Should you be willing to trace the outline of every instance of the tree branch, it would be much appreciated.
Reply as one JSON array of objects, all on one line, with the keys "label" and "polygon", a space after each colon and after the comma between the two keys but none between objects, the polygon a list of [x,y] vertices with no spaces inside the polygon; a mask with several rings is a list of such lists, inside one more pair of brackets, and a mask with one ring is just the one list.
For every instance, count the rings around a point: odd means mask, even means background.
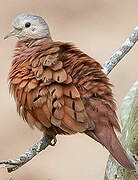
[{"label": "tree branch", "polygon": [[6,167],[8,172],[10,173],[10,172],[14,171],[25,164],[38,154],[43,150],[49,145],[51,145],[51,141],[53,140],[53,136],[45,135],[40,141],[35,144],[24,153],[21,155],[20,156],[20,157],[14,160],[8,160],[0,161],[0,168]]},{"label": "tree branch", "polygon": [[[43,150],[49,145],[52,143],[50,142],[54,139],[50,136],[46,135],[40,141],[35,144],[30,148],[23,154],[19,156],[20,157],[14,160],[5,160],[0,162],[1,169],[2,167],[6,167],[9,173],[16,170],[17,169],[25,164],[29,161],[39,153]],[[138,39],[138,25],[134,30],[134,31],[130,36],[122,45],[111,57],[111,58],[107,60],[103,66],[103,72],[107,75],[109,74],[118,63],[129,51],[134,45]]]},{"label": "tree branch", "polygon": [[130,50],[135,44],[137,42],[138,38],[138,25],[134,30],[132,34],[129,37],[116,52],[104,63],[103,67],[103,71],[107,76],[113,69],[120,61]]}]

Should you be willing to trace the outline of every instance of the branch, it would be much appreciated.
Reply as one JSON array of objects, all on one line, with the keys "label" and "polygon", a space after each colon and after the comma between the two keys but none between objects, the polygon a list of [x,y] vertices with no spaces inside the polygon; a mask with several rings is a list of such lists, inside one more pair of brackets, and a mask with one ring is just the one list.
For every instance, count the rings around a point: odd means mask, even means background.
[{"label": "branch", "polygon": [[135,44],[138,39],[138,25],[134,30],[132,34],[129,37],[116,52],[104,63],[103,67],[103,71],[107,76],[113,69],[120,61],[130,50]]},{"label": "branch", "polygon": [[38,154],[43,150],[49,145],[51,145],[51,141],[53,140],[53,135],[52,137],[47,135],[45,135],[40,141],[35,144],[24,153],[25,154],[20,155],[20,157],[14,160],[8,160],[0,161],[0,166],[1,166],[0,168],[6,167],[8,172],[10,173],[10,172],[14,171],[25,164]]},{"label": "branch", "polygon": [[[29,149],[17,159],[13,160],[5,160],[0,162],[1,167],[6,167],[9,173],[16,170],[17,169],[25,164],[29,161],[39,153],[43,150],[49,145],[50,145],[53,138],[47,135],[40,140],[40,141],[33,145],[33,147]],[[109,60],[107,60],[103,66],[103,71],[107,76],[111,71],[118,63],[129,51],[134,45],[138,39],[138,25],[134,30],[134,31],[130,36],[117,51],[113,54]]]}]

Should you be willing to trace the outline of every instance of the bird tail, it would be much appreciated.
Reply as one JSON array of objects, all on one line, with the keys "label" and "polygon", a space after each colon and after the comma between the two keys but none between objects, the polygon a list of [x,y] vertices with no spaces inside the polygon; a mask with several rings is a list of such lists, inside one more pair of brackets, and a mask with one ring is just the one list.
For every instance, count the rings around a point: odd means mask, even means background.
[{"label": "bird tail", "polygon": [[101,129],[99,130],[101,131],[95,131],[97,130],[91,131],[87,131],[85,132],[86,134],[100,143],[104,146],[106,147],[106,148],[117,161],[125,168],[129,170],[135,170],[135,167],[132,161],[128,156],[126,152],[119,141],[112,127],[107,127],[109,126],[105,127]]}]

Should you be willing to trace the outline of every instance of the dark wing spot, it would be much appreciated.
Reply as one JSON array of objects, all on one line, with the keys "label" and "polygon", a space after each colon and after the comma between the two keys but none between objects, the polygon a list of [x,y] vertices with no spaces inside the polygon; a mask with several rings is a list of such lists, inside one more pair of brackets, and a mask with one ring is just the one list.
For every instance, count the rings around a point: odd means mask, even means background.
[{"label": "dark wing spot", "polygon": [[56,108],[54,106],[52,109],[52,114],[54,117],[54,115]]},{"label": "dark wing spot", "polygon": [[77,115],[75,111],[74,114],[74,119],[77,120]]},{"label": "dark wing spot", "polygon": [[73,100],[72,105],[72,109],[75,110],[75,102]]},{"label": "dark wing spot", "polygon": [[52,106],[54,103],[57,99],[57,97],[55,97],[52,101]]},{"label": "dark wing spot", "polygon": [[43,66],[43,69],[46,70],[49,68],[47,66]]},{"label": "dark wing spot", "polygon": [[36,97],[35,97],[33,101],[35,102],[36,101],[43,96],[39,95]]},{"label": "dark wing spot", "polygon": [[72,94],[71,89],[69,93],[69,94],[72,99]]},{"label": "dark wing spot", "polygon": [[51,93],[52,96],[56,90],[57,89],[53,89]]},{"label": "dark wing spot", "polygon": [[61,80],[60,79],[59,75],[57,78],[57,81]]}]

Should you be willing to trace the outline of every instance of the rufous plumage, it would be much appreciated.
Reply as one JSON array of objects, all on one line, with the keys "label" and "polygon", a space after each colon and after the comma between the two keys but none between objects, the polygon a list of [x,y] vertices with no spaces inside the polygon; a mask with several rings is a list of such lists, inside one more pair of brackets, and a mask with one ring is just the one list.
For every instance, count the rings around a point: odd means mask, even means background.
[{"label": "rufous plumage", "polygon": [[115,133],[115,129],[120,132],[120,127],[118,123],[118,119],[116,113],[116,107],[111,88],[112,86],[107,77],[102,71],[102,67],[97,61],[81,51],[72,44],[71,43],[57,42],[53,41],[50,34],[49,27],[42,17],[32,14],[21,14],[15,18],[12,24],[14,29],[5,36],[5,39],[11,36],[16,36],[18,39],[16,46],[11,69],[9,75],[9,81],[10,91],[14,96],[17,106],[17,110],[20,115],[32,128],[36,127],[45,134],[51,135],[54,139],[57,134],[66,134],[68,135],[78,133],[84,133],[97,141],[107,148],[112,155],[121,165],[130,170],[134,170],[135,168],[132,162],[121,145]]}]

